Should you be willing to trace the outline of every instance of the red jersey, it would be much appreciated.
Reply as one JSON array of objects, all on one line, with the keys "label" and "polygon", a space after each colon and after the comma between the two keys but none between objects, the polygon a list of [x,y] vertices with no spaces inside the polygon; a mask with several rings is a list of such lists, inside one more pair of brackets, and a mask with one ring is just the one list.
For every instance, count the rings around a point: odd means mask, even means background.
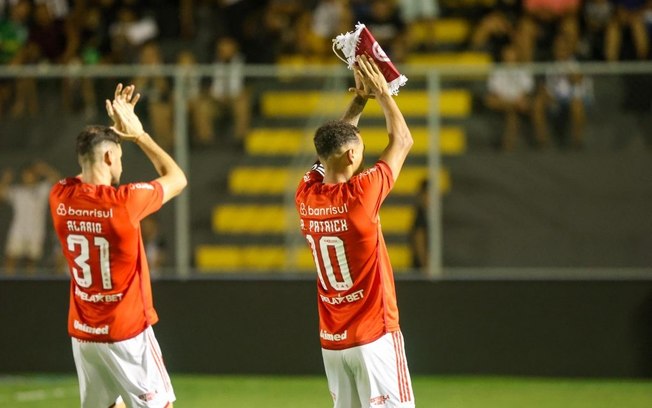
[{"label": "red jersey", "polygon": [[86,184],[77,178],[67,178],[54,185],[50,193],[50,208],[54,226],[71,274],[71,286],[68,331],[70,336],[83,340],[98,342],[113,342],[132,338],[159,320],[153,306],[149,271],[140,230],[140,220],[159,209],[162,205],[163,193],[161,185],[157,182],[127,184],[116,188],[111,186]]},{"label": "red jersey", "polygon": [[317,164],[304,176],[297,189],[295,203],[300,216],[300,227],[312,251],[318,275],[317,289],[321,344],[323,348],[338,350],[369,343],[389,332],[400,330],[393,273],[380,225],[379,212],[381,205],[393,186],[394,182],[390,167],[380,160],[375,166],[353,177],[347,183],[323,184],[323,167]]}]

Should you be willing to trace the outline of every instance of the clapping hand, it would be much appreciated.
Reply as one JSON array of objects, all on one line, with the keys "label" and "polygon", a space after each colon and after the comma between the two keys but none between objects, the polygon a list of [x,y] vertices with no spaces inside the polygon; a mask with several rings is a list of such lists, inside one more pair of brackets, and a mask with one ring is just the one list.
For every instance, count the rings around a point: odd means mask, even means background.
[{"label": "clapping hand", "polygon": [[362,78],[362,74],[358,66],[354,66],[353,69],[354,70],[355,88],[352,87],[348,89],[350,92],[354,92],[358,96],[364,99],[371,99],[375,98],[375,96],[369,87]]},{"label": "clapping hand", "polygon": [[113,120],[113,129],[123,140],[127,140],[137,142],[141,135],[145,133],[142,124],[134,111],[135,106],[140,98],[140,93],[134,93],[135,89],[135,85],[130,85],[123,88],[123,84],[118,84],[116,88],[113,101],[106,100],[105,104],[108,116]]},{"label": "clapping hand", "polygon": [[[365,55],[361,55],[356,58],[357,66],[355,71],[356,85],[356,93],[361,96],[368,95],[367,97],[379,97],[385,95],[389,95],[389,91],[387,82],[374,60],[369,58]],[[362,86],[362,89],[358,86],[359,82]]]}]

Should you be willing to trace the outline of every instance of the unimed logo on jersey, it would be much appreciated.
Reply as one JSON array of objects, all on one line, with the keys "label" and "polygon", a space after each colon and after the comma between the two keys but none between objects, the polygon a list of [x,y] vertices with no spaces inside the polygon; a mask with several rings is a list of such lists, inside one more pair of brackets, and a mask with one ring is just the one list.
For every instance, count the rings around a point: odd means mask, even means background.
[{"label": "unimed logo on jersey", "polygon": [[104,219],[113,217],[113,209],[111,208],[107,210],[95,209],[76,209],[72,207],[68,207],[63,203],[61,203],[57,206],[56,213],[60,216],[87,217]]},{"label": "unimed logo on jersey", "polygon": [[74,328],[85,333],[96,335],[109,335],[109,325],[105,325],[100,327],[91,327],[84,323],[77,321],[79,320],[74,320]]},{"label": "unimed logo on jersey", "polygon": [[320,337],[325,340],[337,342],[346,340],[347,338],[348,330],[346,330],[342,333],[335,333],[335,334],[327,332],[327,331],[322,329],[321,331],[320,329]]}]

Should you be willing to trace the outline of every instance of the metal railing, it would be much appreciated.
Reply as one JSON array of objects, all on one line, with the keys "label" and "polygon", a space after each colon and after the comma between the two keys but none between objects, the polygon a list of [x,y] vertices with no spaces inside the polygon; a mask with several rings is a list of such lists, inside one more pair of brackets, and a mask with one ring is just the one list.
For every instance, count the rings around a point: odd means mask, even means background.
[{"label": "metal railing", "polygon": [[[189,173],[192,155],[189,149],[189,121],[186,101],[187,95],[186,78],[210,77],[215,73],[216,65],[197,65],[190,68],[170,65],[156,66],[134,66],[130,65],[73,67],[67,66],[40,66],[0,67],[0,79],[23,78],[51,79],[62,78],[130,78],[138,76],[169,77],[173,84],[175,144],[174,156],[183,169]],[[444,65],[435,67],[421,66],[406,66],[401,69],[412,81],[418,78],[425,81],[429,104],[426,122],[430,140],[428,154],[428,174],[431,181],[429,217],[431,221],[429,246],[430,260],[430,277],[446,277],[442,253],[443,234],[441,229],[442,209],[437,176],[441,166],[438,138],[441,125],[438,102],[442,85],[450,80],[462,81],[469,78],[482,78],[501,64],[476,66]],[[299,69],[295,67],[248,65],[243,68],[242,75],[248,79],[275,80],[279,78],[305,79],[318,78],[330,79],[323,88],[324,91],[345,90],[344,84],[351,76],[351,72],[340,66],[304,66]],[[176,200],[174,245],[176,275],[187,278],[192,272],[190,195],[187,191]],[[652,74],[652,62],[634,63],[579,63],[575,69],[587,75],[598,76],[644,74]],[[555,64],[529,64],[519,66],[536,75],[542,75],[557,68]],[[325,118],[317,111],[305,124],[306,135]],[[288,230],[285,236],[287,246],[291,249],[304,242],[296,239],[298,232]],[[284,197],[289,218],[293,208],[293,189],[289,187]],[[289,164],[293,167],[307,163],[311,159],[304,156],[298,156]],[[409,81],[405,89],[411,86]]]}]

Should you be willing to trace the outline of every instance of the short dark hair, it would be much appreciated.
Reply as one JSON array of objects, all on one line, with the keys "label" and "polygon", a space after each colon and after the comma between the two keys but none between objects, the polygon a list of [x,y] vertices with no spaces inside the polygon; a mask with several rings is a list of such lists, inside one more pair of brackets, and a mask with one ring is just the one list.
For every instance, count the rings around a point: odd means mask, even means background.
[{"label": "short dark hair", "polygon": [[358,141],[359,128],[349,123],[342,121],[329,121],[317,129],[313,140],[317,154],[320,158],[327,158],[343,146],[353,141]]},{"label": "short dark hair", "polygon": [[92,125],[94,126],[87,126],[78,136],[76,149],[78,157],[92,157],[91,153],[92,153],[97,145],[105,141],[112,142],[116,144],[120,144],[121,140],[119,136],[108,126]]}]

